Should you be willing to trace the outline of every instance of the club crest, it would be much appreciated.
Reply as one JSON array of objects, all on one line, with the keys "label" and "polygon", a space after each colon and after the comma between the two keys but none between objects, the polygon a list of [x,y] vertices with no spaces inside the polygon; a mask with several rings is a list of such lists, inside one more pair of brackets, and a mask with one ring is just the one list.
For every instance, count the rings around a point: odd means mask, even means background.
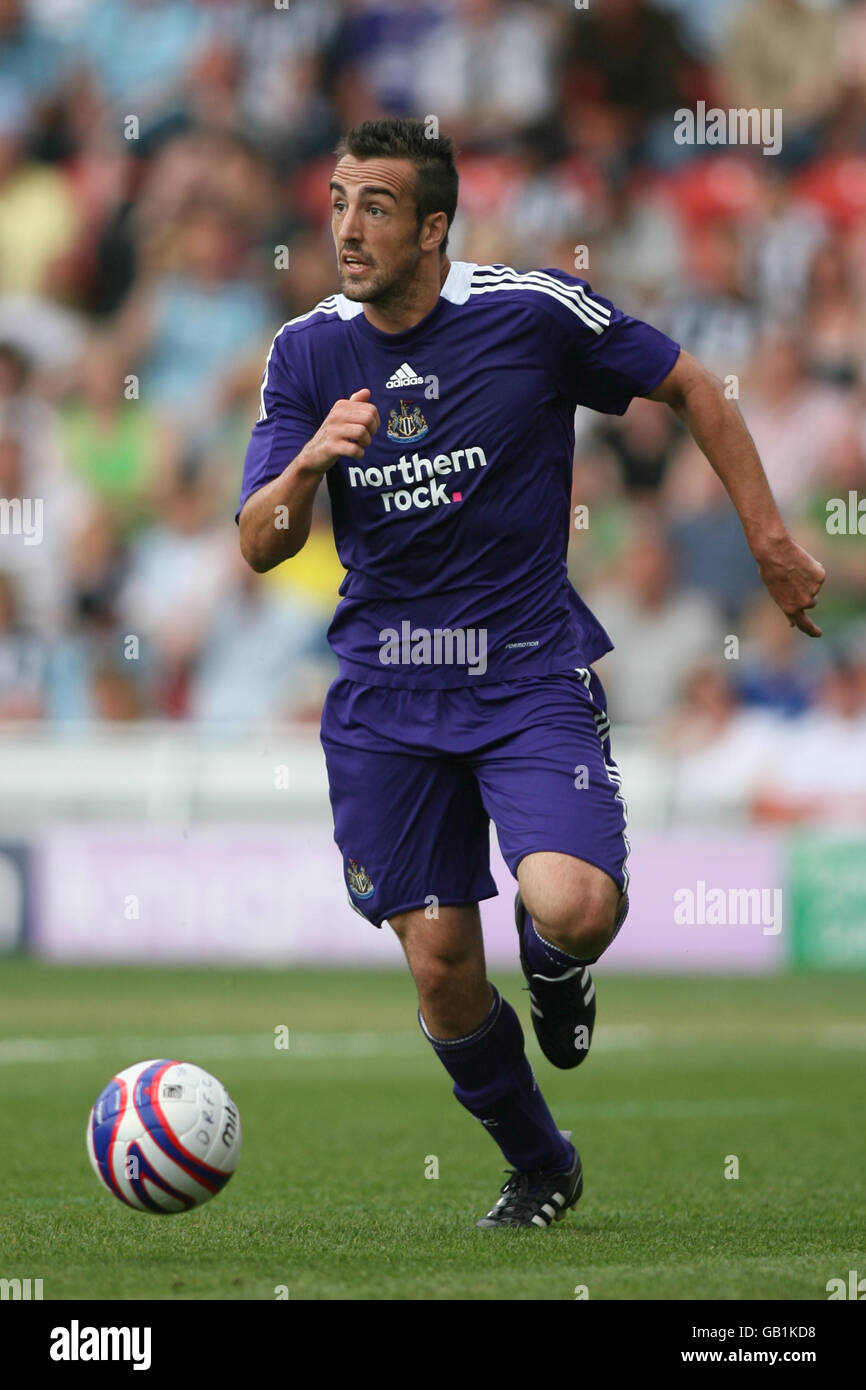
[{"label": "club crest", "polygon": [[420,439],[428,433],[429,427],[418,405],[413,403],[401,400],[398,407],[391,411],[387,428],[388,438],[396,442],[401,443]]},{"label": "club crest", "polygon": [[354,896],[365,899],[371,896],[374,890],[374,886],[364,867],[358,865],[357,861],[350,858],[348,862],[346,873],[349,889]]}]

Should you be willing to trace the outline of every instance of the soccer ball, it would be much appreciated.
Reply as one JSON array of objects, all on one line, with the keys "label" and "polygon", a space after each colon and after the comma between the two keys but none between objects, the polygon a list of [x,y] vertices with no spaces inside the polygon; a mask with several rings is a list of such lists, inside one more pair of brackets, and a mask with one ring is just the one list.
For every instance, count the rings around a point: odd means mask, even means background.
[{"label": "soccer ball", "polygon": [[89,1159],[99,1179],[114,1196],[137,1210],[163,1215],[187,1210],[207,1202],[225,1186],[235,1169],[241,1148],[241,1125],[238,1110],[227,1091],[218,1080],[194,1064],[167,1060],[151,1060],[138,1063],[116,1074],[98,1096],[89,1118],[86,1137]]}]

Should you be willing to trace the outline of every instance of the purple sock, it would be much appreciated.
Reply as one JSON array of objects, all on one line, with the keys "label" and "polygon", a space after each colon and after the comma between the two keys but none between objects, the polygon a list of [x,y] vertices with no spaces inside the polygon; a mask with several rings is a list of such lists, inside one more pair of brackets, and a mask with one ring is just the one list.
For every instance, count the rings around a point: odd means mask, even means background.
[{"label": "purple sock", "polygon": [[[526,911],[523,933],[523,943],[524,953],[532,973],[555,979],[576,967],[595,963],[600,957],[589,958],[573,956],[547,940],[539,934],[531,916]],[[625,920],[628,910],[628,895],[625,896],[611,941],[615,938]]]},{"label": "purple sock", "polygon": [[548,978],[557,978],[567,971],[588,963],[586,960],[573,956],[543,938],[538,932],[531,917],[527,913],[525,921],[523,936],[524,955],[528,962],[532,973],[542,975]]},{"label": "purple sock", "polygon": [[519,1170],[565,1170],[571,1165],[574,1155],[572,1146],[560,1133],[539,1089],[524,1050],[524,1036],[517,1014],[493,987],[494,1001],[488,1016],[474,1032],[462,1038],[451,1040],[436,1039],[430,1033],[419,1010],[419,1021],[424,1032],[454,1082],[453,1093],[461,1104],[482,1123],[499,1146],[510,1165]]}]

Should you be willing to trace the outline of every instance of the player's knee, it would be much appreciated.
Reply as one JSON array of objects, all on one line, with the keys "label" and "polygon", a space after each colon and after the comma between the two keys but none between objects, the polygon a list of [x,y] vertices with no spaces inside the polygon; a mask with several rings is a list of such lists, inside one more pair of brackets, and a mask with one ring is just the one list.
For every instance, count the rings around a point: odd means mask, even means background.
[{"label": "player's knee", "polygon": [[620,898],[612,900],[608,892],[576,902],[565,903],[549,914],[550,920],[534,919],[539,933],[566,952],[581,959],[591,960],[603,952],[615,936],[620,919]]},{"label": "player's knee", "polygon": [[[478,972],[476,963],[473,959],[463,956],[429,953],[410,961],[411,971],[420,997],[434,1006],[441,1006],[455,996],[456,991],[473,979]],[[481,978],[485,974],[482,967]]]},{"label": "player's knee", "polygon": [[478,910],[477,905],[442,909],[440,920],[428,921],[423,913],[416,910],[390,918],[390,924],[400,941],[412,974],[420,990],[423,984],[433,992],[446,992],[455,980],[477,973],[484,974],[483,938]]},{"label": "player's knee", "polygon": [[613,938],[615,927],[615,915],[606,910],[600,909],[596,912],[586,913],[579,911],[571,921],[565,924],[562,936],[564,943],[561,949],[581,959],[590,960],[599,956],[607,947]]}]

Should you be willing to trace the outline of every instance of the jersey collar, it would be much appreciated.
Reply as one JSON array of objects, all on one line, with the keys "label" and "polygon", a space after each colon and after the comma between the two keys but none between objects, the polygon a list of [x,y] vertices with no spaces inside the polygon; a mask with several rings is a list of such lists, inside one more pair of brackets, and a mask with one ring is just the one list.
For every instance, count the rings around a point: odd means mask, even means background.
[{"label": "jersey collar", "polygon": [[448,303],[462,304],[468,299],[471,280],[477,264],[454,261],[451,265],[439,298],[431,311],[409,329],[396,333],[388,333],[377,328],[369,322],[362,310],[354,315],[353,322],[364,335],[385,345],[400,345],[423,334],[439,320]]}]

